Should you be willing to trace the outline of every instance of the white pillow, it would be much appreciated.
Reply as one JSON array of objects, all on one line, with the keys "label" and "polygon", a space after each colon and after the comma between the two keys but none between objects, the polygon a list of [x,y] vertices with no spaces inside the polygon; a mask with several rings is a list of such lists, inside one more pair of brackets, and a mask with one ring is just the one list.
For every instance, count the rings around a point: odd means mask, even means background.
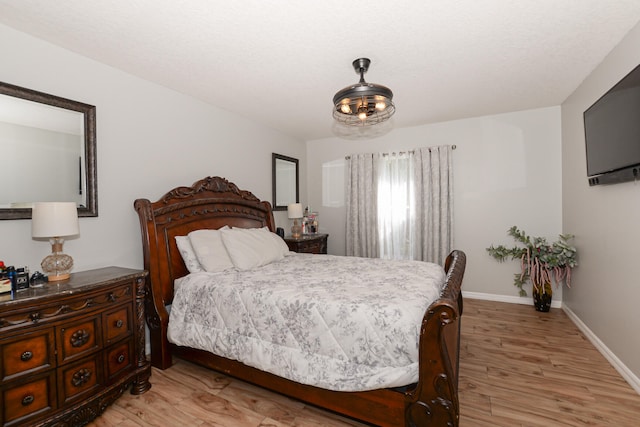
[{"label": "white pillow", "polygon": [[177,247],[182,257],[184,263],[187,269],[190,273],[205,272],[204,268],[200,265],[191,243],[188,236],[176,236],[175,238]]},{"label": "white pillow", "polygon": [[292,253],[283,238],[282,238],[278,235],[276,233],[270,232],[269,234],[271,235],[275,242],[275,244],[276,248],[282,252],[283,256],[287,256]]},{"label": "white pillow", "polygon": [[233,264],[238,269],[245,270],[265,265],[284,257],[284,250],[282,246],[274,237],[282,241],[286,248],[286,244],[280,237],[269,231],[267,227],[261,228],[234,228],[221,231],[222,239]]},{"label": "white pillow", "polygon": [[193,231],[188,234],[189,239],[200,265],[208,272],[218,272],[233,268],[233,264],[222,241],[221,233],[230,228],[226,226],[218,230],[212,230],[206,229]]}]

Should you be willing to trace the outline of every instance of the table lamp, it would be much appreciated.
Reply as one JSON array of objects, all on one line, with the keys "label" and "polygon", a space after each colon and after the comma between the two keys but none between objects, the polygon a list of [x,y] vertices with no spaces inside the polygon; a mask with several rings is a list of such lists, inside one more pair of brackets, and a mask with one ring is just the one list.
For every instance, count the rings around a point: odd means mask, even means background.
[{"label": "table lamp", "polygon": [[79,224],[77,212],[77,205],[73,202],[35,202],[32,208],[32,238],[49,238],[52,246],[52,253],[43,259],[41,266],[44,273],[48,275],[48,281],[51,282],[61,281],[69,278],[73,263],[72,257],[62,252],[64,240],[63,237],[79,234]]},{"label": "table lamp", "polygon": [[292,237],[296,239],[301,237],[302,228],[300,224],[298,224],[298,219],[303,217],[303,211],[302,204],[298,203],[288,204],[288,218],[294,220],[293,227],[292,225],[291,231]]}]

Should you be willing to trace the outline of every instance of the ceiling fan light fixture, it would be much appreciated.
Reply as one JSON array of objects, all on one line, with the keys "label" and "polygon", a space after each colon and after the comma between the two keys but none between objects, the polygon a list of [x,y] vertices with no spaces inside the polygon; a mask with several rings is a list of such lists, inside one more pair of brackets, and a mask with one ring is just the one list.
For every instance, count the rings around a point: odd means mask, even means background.
[{"label": "ceiling fan light fixture", "polygon": [[395,107],[392,100],[394,95],[391,90],[384,86],[376,84],[368,83],[364,80],[364,75],[367,71],[371,61],[367,58],[360,58],[353,61],[353,69],[360,75],[360,79],[359,83],[347,87],[337,92],[333,99],[334,106],[333,111],[333,117],[338,122],[350,126],[371,126],[388,120],[395,112]]}]

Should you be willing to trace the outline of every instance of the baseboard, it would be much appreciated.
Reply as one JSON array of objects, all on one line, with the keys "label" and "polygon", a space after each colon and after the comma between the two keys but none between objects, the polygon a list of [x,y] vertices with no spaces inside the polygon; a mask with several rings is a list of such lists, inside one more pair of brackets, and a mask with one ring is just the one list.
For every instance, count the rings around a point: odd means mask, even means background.
[{"label": "baseboard", "polygon": [[[520,304],[533,306],[533,301],[531,296],[522,297],[518,296],[510,296],[491,294],[473,292],[469,292],[463,291],[462,293],[464,298],[476,299],[493,301]],[[552,300],[551,307],[556,308],[562,308],[562,301]]]},{"label": "baseboard", "polygon": [[[620,374],[639,395],[640,393],[640,379],[634,373],[630,371],[622,361],[612,352],[608,348],[579,318],[578,316],[560,301],[552,301],[552,308],[561,308],[587,338]],[[519,297],[470,292],[463,291],[463,298],[476,299],[527,305],[533,305],[531,297]]]},{"label": "baseboard", "polygon": [[590,330],[571,309],[564,305],[563,304],[563,309],[567,315],[576,325],[581,331],[600,352],[609,362],[631,386],[640,395],[640,379],[630,370],[626,366],[614,353],[610,351],[608,347]]}]

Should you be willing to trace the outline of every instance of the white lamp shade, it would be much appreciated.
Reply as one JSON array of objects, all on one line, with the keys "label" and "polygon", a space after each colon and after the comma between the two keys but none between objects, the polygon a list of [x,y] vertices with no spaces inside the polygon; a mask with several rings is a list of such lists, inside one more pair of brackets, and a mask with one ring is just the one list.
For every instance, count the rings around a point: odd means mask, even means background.
[{"label": "white lamp shade", "polygon": [[302,218],[303,216],[303,211],[302,204],[298,203],[288,204],[288,218],[291,219]]},{"label": "white lamp shade", "polygon": [[41,238],[59,237],[75,235],[79,234],[79,224],[77,212],[77,205],[73,202],[35,202],[32,208],[32,237]]}]

